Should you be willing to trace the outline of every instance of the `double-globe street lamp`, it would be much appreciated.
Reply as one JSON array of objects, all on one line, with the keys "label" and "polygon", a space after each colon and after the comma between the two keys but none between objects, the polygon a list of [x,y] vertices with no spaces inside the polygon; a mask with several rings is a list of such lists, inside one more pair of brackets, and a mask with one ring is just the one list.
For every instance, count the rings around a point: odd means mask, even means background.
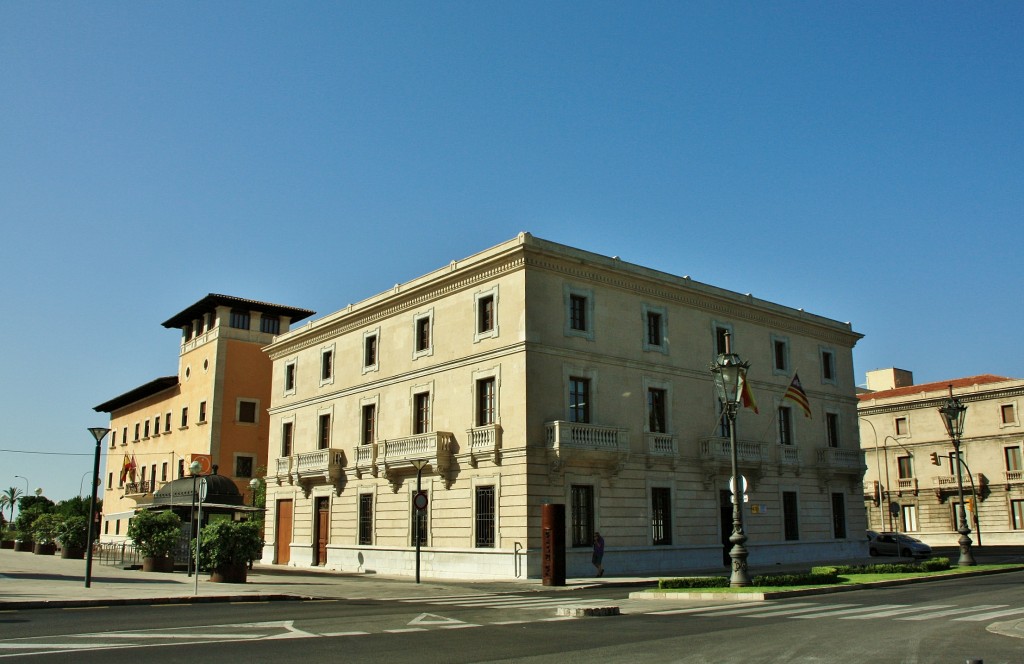
[{"label": "double-globe street lamp", "polygon": [[730,552],[731,564],[730,587],[743,587],[752,585],[747,568],[748,552],[744,545],[747,539],[743,529],[742,512],[742,501],[745,490],[744,481],[738,474],[738,457],[735,430],[735,421],[739,406],[749,364],[741,360],[739,356],[731,352],[730,333],[725,333],[724,349],[710,369],[713,376],[718,395],[729,423],[729,433],[732,476],[730,486],[732,492],[733,514],[733,531],[729,539],[732,546]]},{"label": "double-globe street lamp", "polygon": [[949,385],[949,397],[939,411],[946,429],[954,448],[954,455],[956,459],[956,475],[959,503],[959,526],[958,531],[960,535],[958,542],[960,550],[959,566],[970,566],[977,565],[971,550],[972,541],[969,536],[971,532],[966,515],[961,466],[962,462],[960,447],[967,407],[962,404],[953,394],[952,385]]},{"label": "double-globe street lamp", "polygon": [[97,493],[99,484],[100,444],[104,437],[109,433],[110,429],[103,427],[93,427],[88,429],[94,438],[95,444],[94,464],[92,474],[92,487],[87,535],[86,554],[86,566],[84,584],[86,588],[91,588],[91,573],[93,557],[93,547],[94,537],[98,535],[98,530],[96,526],[96,511]]}]

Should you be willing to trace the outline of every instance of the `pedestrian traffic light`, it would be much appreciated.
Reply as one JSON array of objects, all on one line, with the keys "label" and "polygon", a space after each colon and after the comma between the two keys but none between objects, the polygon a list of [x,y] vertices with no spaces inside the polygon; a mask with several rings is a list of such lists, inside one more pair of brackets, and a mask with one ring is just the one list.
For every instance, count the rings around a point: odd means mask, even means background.
[{"label": "pedestrian traffic light", "polygon": [[930,455],[931,464],[936,466],[940,465],[940,463],[938,459],[938,456],[936,452],[931,452]]}]

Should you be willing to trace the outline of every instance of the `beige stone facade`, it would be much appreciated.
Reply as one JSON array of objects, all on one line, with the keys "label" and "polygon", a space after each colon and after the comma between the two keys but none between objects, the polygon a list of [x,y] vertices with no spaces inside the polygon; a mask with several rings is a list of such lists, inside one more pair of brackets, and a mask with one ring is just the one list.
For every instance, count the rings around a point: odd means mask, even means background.
[{"label": "beige stone facade", "polygon": [[[293,322],[309,316],[314,312],[221,295],[211,294],[163,323],[163,327],[182,329],[177,375],[158,378],[94,407],[96,411],[110,413],[110,433],[105,440],[104,468],[102,472],[104,511],[100,541],[118,541],[126,538],[127,525],[137,506],[152,502],[153,493],[166,483],[186,475],[192,459],[218,467],[218,474],[230,477],[244,496],[250,493],[249,481],[267,464],[268,408],[270,403],[271,363],[262,349]],[[135,462],[134,471],[121,478],[126,460]]]},{"label": "beige stone facade", "polygon": [[[731,532],[729,451],[709,370],[728,330],[735,351],[751,364],[749,378],[761,414],[743,409],[737,421],[741,468],[751,486],[744,509],[752,564],[862,555],[865,522],[861,501],[863,460],[858,446],[852,348],[860,336],[843,323],[643,267],[524,235],[282,334],[266,350],[273,362],[265,562],[395,574],[414,574],[416,521],[420,523],[421,570],[428,577],[511,578],[540,576],[540,516],[543,503],[565,504],[568,575],[589,574],[593,530],[604,534],[608,573],[674,571],[723,565],[723,541]],[[782,395],[798,372],[811,405],[810,419]],[[418,465],[427,509],[415,510]]]},{"label": "beige stone facade", "polygon": [[867,383],[880,389],[859,395],[861,442],[868,468],[865,477],[864,496],[870,529],[908,531],[933,546],[956,546],[958,492],[952,446],[938,410],[949,397],[949,389],[967,408],[961,445],[962,457],[970,474],[962,473],[965,493],[974,544],[1024,544],[1024,470],[1021,459],[1024,436],[1019,409],[1024,392],[1024,380],[984,375],[917,385],[907,371],[887,369],[869,373]]}]

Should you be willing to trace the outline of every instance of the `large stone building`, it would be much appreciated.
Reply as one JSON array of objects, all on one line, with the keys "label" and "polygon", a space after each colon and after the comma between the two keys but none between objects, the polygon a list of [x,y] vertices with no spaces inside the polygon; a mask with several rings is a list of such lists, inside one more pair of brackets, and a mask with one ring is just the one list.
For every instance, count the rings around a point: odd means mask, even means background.
[{"label": "large stone building", "polygon": [[[752,565],[864,555],[863,460],[858,444],[852,350],[860,335],[843,323],[643,267],[524,235],[282,334],[266,349],[273,361],[265,562],[412,575],[418,531],[423,575],[435,577],[506,578],[540,576],[541,505],[565,504],[568,575],[588,575],[594,530],[601,532],[607,544],[606,567],[612,573],[674,571],[723,565],[723,543],[731,532],[729,449],[709,368],[730,332],[733,350],[751,363],[749,378],[761,414],[744,409],[737,418],[740,464],[751,488],[744,509]],[[782,397],[797,371],[810,400],[810,418]],[[427,497],[425,510],[413,506],[418,483]]]},{"label": "large stone building", "polygon": [[104,469],[104,515],[100,535],[102,542],[125,539],[128,521],[138,506],[153,502],[153,494],[165,484],[186,475],[192,459],[199,460],[208,474],[218,465],[218,473],[233,480],[241,493],[250,493],[249,481],[267,462],[268,420],[266,412],[271,398],[271,362],[262,349],[279,333],[287,332],[290,324],[314,314],[310,311],[216,294],[210,294],[163,323],[163,327],[182,330],[177,375],[157,378],[94,407],[95,411],[110,413],[110,433],[107,439]]},{"label": "large stone building", "polygon": [[1024,435],[1019,416],[1019,402],[1024,394],[1024,380],[985,375],[914,385],[912,373],[898,369],[884,369],[868,373],[868,391],[859,395],[859,414],[861,422],[861,444],[867,464],[864,495],[870,527],[875,530],[898,530],[912,533],[932,545],[955,546],[958,538],[958,494],[954,450],[938,410],[949,397],[950,390],[967,408],[960,451],[964,462],[963,484],[973,542],[977,544],[1024,544],[1024,467],[1021,460]]}]

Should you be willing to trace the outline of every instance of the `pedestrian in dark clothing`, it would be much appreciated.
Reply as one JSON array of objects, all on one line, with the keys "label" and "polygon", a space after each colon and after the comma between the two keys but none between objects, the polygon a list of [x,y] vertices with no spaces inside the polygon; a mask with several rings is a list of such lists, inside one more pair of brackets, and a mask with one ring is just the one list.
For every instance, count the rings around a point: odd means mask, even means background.
[{"label": "pedestrian in dark clothing", "polygon": [[600,533],[595,531],[594,537],[592,563],[595,567],[597,571],[596,577],[600,577],[604,574],[603,561],[604,549],[605,543],[603,538]]}]

